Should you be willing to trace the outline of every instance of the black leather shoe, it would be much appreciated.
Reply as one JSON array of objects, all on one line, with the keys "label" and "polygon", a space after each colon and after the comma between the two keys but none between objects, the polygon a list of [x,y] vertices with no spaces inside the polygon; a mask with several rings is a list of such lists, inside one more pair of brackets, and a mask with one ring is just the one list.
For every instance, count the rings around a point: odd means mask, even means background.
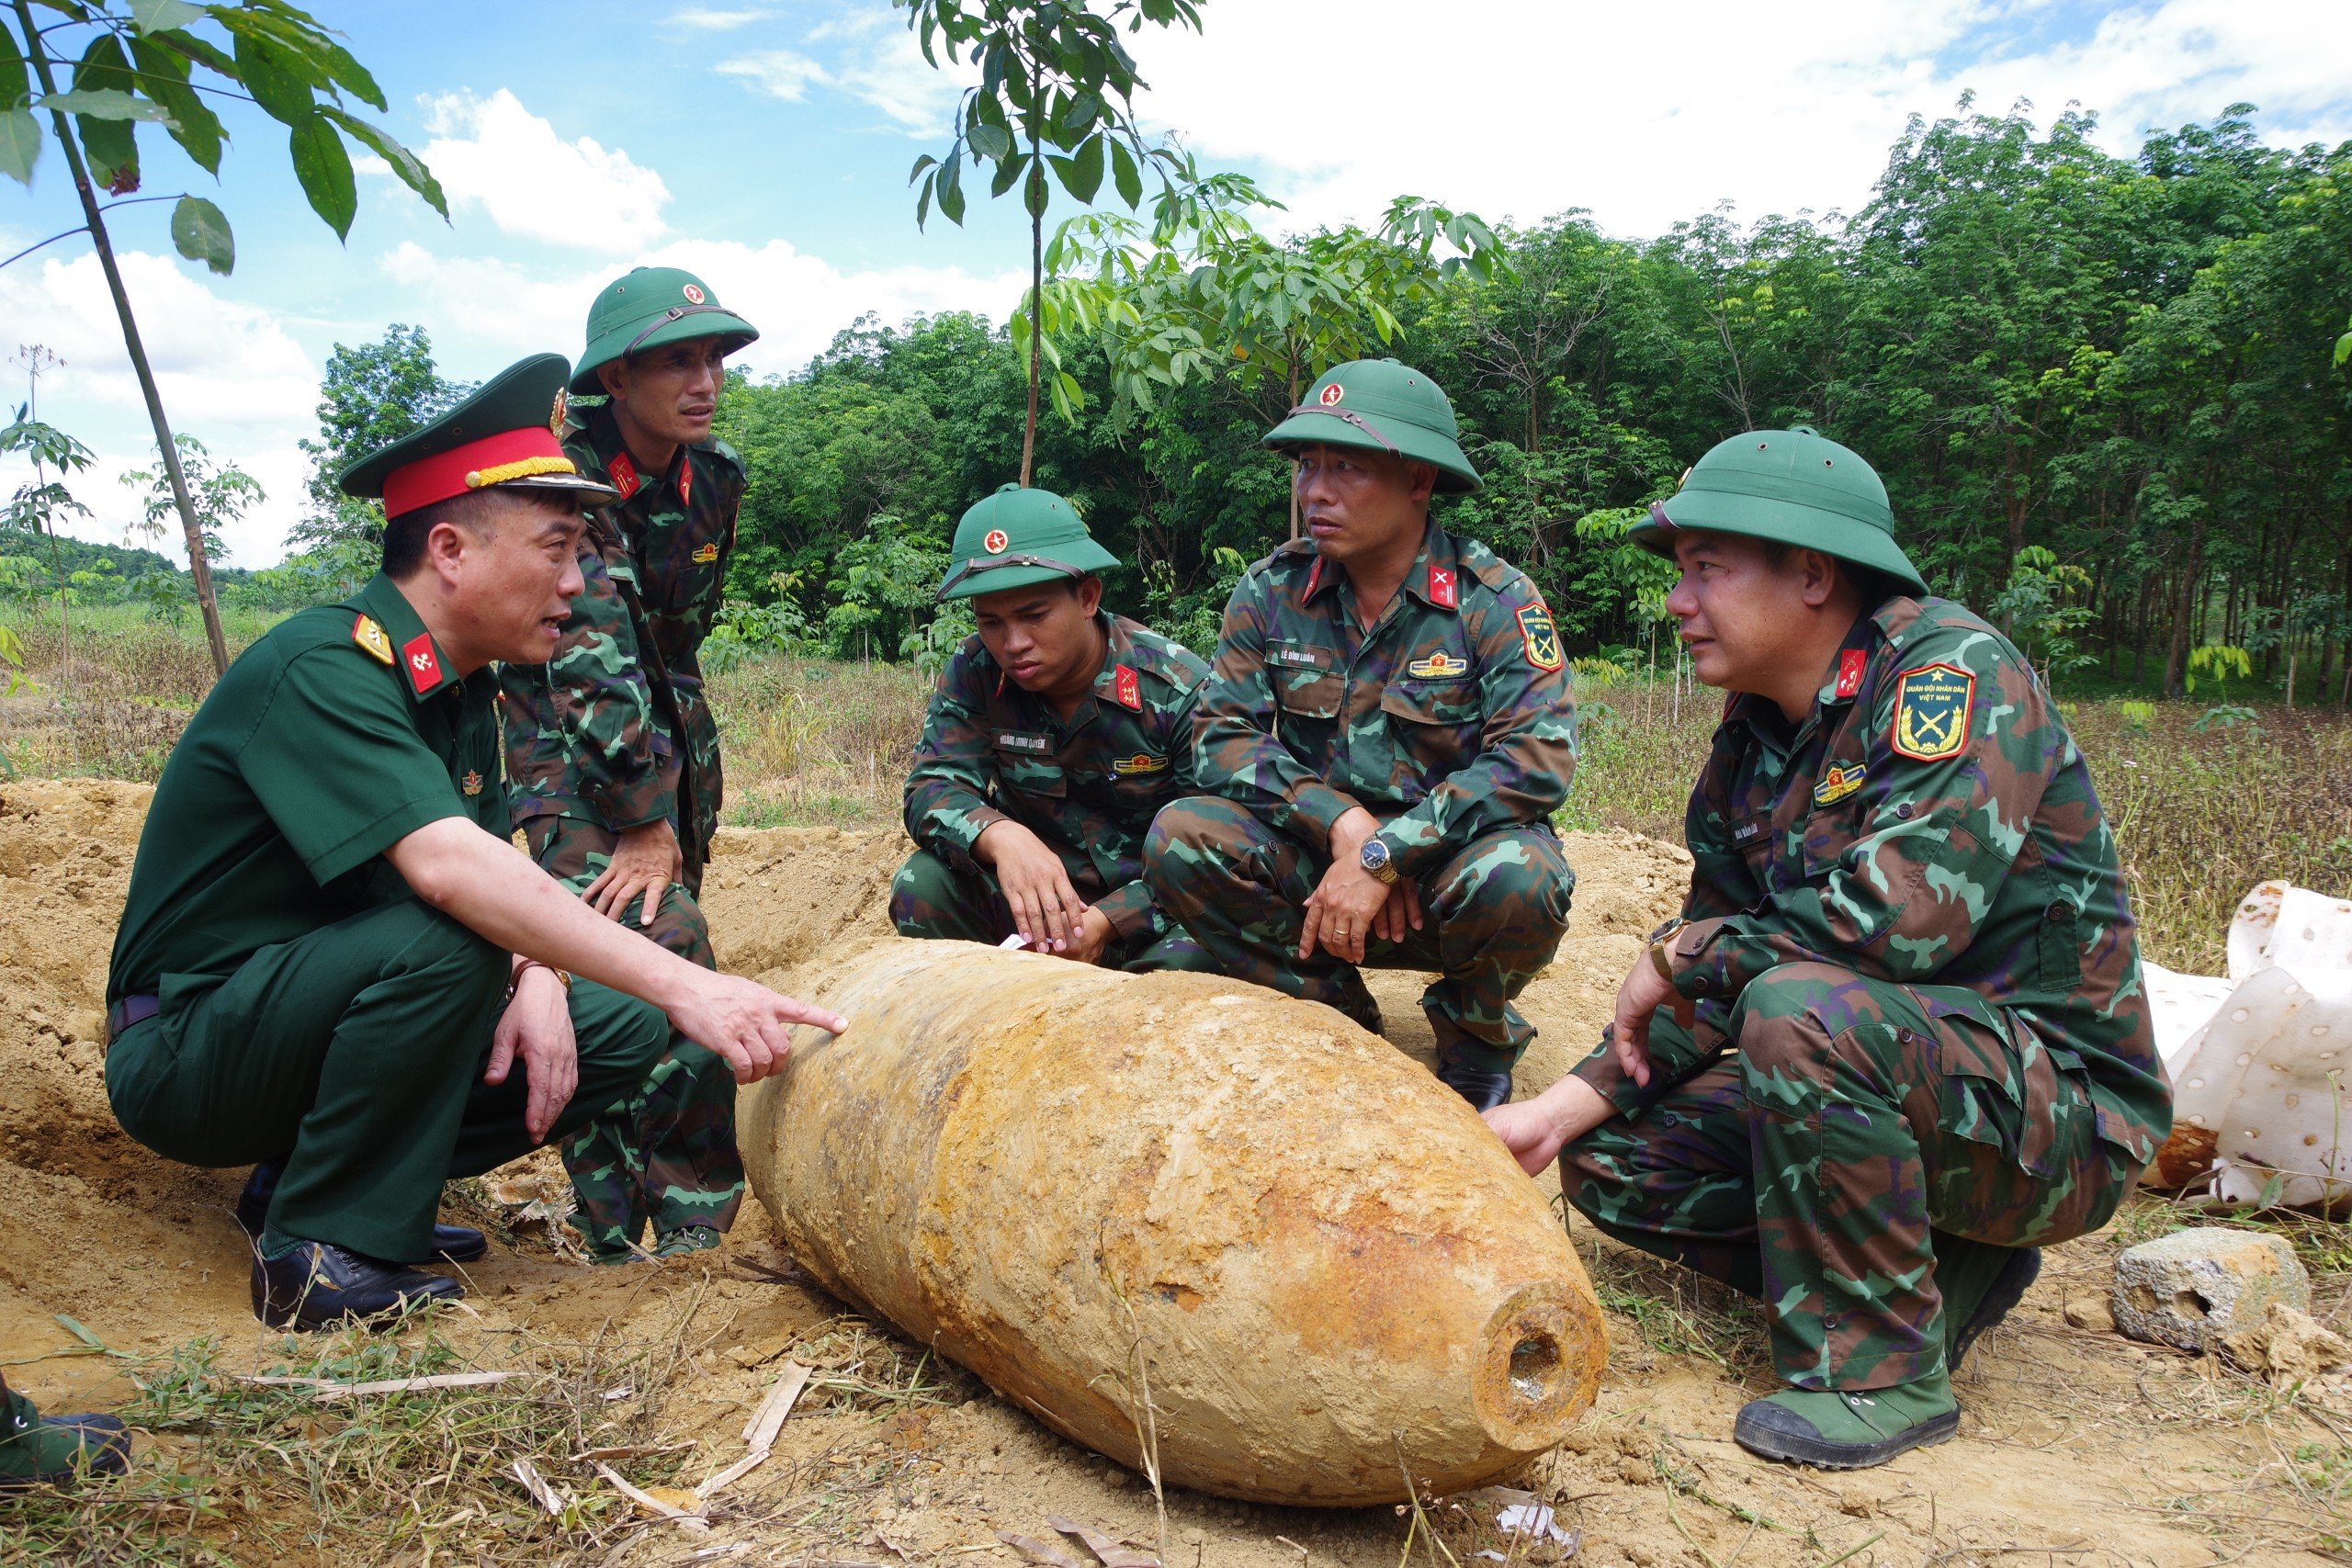
[{"label": "black leather shoe", "polygon": [[458,1280],[377,1259],[329,1244],[303,1240],[283,1258],[267,1260],[255,1252],[251,1279],[252,1300],[255,1314],[270,1327],[311,1330],[334,1328],[352,1320],[366,1322],[400,1314],[432,1300],[456,1300],[466,1293]]},{"label": "black leather shoe", "polygon": [[1946,1360],[1948,1371],[1957,1372],[1974,1342],[2015,1309],[2041,1273],[2041,1257],[2040,1248],[2028,1247],[2017,1249],[2007,1260],[1948,1348]]},{"label": "black leather shoe", "polygon": [[[266,1223],[266,1213],[280,1174],[276,1161],[256,1164],[234,1206],[237,1222],[249,1237],[258,1241]],[[431,1228],[432,1258],[426,1261],[466,1262],[485,1257],[489,1247],[485,1235],[478,1229],[437,1224]]]},{"label": "black leather shoe", "polygon": [[1482,1112],[1509,1101],[1513,1090],[1512,1075],[1507,1071],[1486,1071],[1456,1063],[1442,1062],[1436,1073],[1440,1080],[1457,1092],[1476,1111]]}]

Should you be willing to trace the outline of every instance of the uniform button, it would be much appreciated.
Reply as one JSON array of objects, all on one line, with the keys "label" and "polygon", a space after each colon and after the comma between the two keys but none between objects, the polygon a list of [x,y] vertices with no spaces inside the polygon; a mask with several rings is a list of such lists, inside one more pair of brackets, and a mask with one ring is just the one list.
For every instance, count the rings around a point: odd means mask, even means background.
[{"label": "uniform button", "polygon": [[1906,1027],[1897,1029],[1896,1034],[1897,1042],[1907,1046],[1916,1041],[1915,1032]]},{"label": "uniform button", "polygon": [[1915,807],[1910,802],[1905,802],[1898,805],[1895,808],[1894,814],[1898,819],[1910,820],[1915,815]]},{"label": "uniform button", "polygon": [[1711,987],[1711,981],[1707,976],[1702,975],[1695,977],[1692,983],[1693,989],[1700,994],[1705,994]]},{"label": "uniform button", "polygon": [[2045,918],[2052,922],[2064,921],[2073,914],[2073,907],[2064,900],[2057,900],[2051,903],[2045,910]]},{"label": "uniform button", "polygon": [[1663,1126],[1671,1128],[1679,1125],[1679,1119],[1676,1113],[1667,1112],[1661,1115],[1660,1122]]},{"label": "uniform button", "polygon": [[1823,1314],[1822,1323],[1825,1329],[1834,1329],[1838,1326],[1839,1320],[1839,1315],[1832,1313]]}]

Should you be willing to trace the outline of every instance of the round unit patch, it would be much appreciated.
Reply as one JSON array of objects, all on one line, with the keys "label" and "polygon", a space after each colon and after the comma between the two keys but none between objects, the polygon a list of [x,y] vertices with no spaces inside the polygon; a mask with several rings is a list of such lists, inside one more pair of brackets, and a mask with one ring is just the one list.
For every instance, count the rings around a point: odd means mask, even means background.
[{"label": "round unit patch", "polygon": [[1009,538],[1004,530],[997,529],[988,532],[983,541],[984,550],[990,555],[999,555],[1004,553],[1009,547]]},{"label": "round unit patch", "polygon": [[706,298],[705,291],[696,285],[690,283],[683,287],[684,297],[692,304],[699,305],[705,302]]},{"label": "round unit patch", "polygon": [[1325,406],[1333,406],[1342,402],[1345,389],[1340,384],[1335,382],[1325,387],[1319,396],[1319,402]]}]

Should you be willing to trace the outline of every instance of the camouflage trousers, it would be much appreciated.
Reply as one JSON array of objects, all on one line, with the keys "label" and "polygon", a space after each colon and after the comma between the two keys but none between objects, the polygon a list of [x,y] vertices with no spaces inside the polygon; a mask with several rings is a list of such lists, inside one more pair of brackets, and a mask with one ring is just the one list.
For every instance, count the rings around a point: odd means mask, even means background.
[{"label": "camouflage trousers", "polygon": [[[1510,1003],[1552,957],[1566,929],[1575,880],[1556,835],[1547,827],[1521,827],[1484,835],[1417,881],[1426,923],[1394,944],[1374,936],[1366,944],[1366,966],[1438,971],[1420,1001],[1434,1031],[1440,1057],[1484,1071],[1509,1071],[1534,1037],[1535,1029]],[[1157,814],[1146,843],[1146,877],[1156,898],[1216,961],[1217,972],[1336,1008],[1369,1029],[1379,1029],[1379,1011],[1356,966],[1319,950],[1307,961],[1297,958],[1306,905],[1329,861],[1237,801],[1196,795],[1173,802]]]},{"label": "camouflage trousers", "polygon": [[[735,1131],[736,1080],[725,1059],[692,1042],[680,1041],[657,1062],[639,1091],[606,1115],[591,1122],[563,1145],[561,1154],[579,1205],[573,1220],[594,1259],[616,1263],[633,1257],[650,1221],[656,1245],[687,1249],[731,1227],[746,1182]],[[540,866],[578,893],[605,869],[617,837],[599,824],[569,817],[540,817],[525,824],[530,852]],[[705,968],[716,968],[706,920],[695,898],[701,866],[690,863],[684,881],[668,886],[650,928],[637,925],[641,896],[620,911],[628,927]]]},{"label": "camouflage trousers", "polygon": [[[989,869],[963,857],[945,857],[919,847],[893,876],[889,914],[899,934],[912,938],[963,940],[996,945],[1015,932],[1014,920],[995,876]],[[1155,909],[1149,930],[1129,937],[1114,935],[1099,961],[1102,965],[1136,973],[1173,970],[1214,972],[1217,965],[1175,922]],[[1082,897],[1090,889],[1078,886]]]},{"label": "camouflage trousers", "polygon": [[1747,986],[1731,1008],[1700,1021],[1700,1032],[1732,1047],[1712,1059],[1663,1011],[1652,1022],[1652,1084],[1640,1089],[1616,1069],[1605,1042],[1575,1070],[1623,1111],[1570,1145],[1560,1160],[1567,1201],[1606,1233],[1762,1298],[1778,1372],[1797,1388],[1861,1390],[1911,1382],[1943,1370],[1947,1332],[1938,1279],[1976,1248],[2049,1246],[2098,1229],[2109,1219],[2139,1168],[2124,1150],[2099,1138],[2088,1079],[2072,1052],[2052,1049],[2014,1016],[1967,987],[1895,986],[1821,963],[1778,966]]}]

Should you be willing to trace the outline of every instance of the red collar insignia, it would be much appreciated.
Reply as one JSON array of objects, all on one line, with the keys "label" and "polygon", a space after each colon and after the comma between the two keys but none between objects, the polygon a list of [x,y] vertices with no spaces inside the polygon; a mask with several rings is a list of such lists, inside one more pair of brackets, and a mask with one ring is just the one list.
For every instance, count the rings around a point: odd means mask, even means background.
[{"label": "red collar insignia", "polygon": [[633,495],[639,483],[639,477],[628,454],[625,451],[616,454],[607,463],[607,470],[624,501]]},{"label": "red collar insignia", "polygon": [[403,661],[417,695],[424,694],[442,683],[444,677],[429,634],[421,633],[402,647]]},{"label": "red collar insignia", "polygon": [[1114,678],[1114,696],[1120,705],[1133,711],[1140,712],[1143,706],[1138,678],[1135,670],[1123,664],[1115,667]]},{"label": "red collar insignia", "polygon": [[690,456],[682,452],[680,459],[680,471],[677,487],[681,504],[689,503],[693,469]]},{"label": "red collar insignia", "polygon": [[1854,697],[1860,689],[1868,660],[1867,653],[1862,649],[1849,649],[1841,651],[1835,689],[1835,697],[1841,700]]},{"label": "red collar insignia", "polygon": [[1311,599],[1316,592],[1319,584],[1322,567],[1324,563],[1323,558],[1318,555],[1311,565],[1310,573],[1302,594],[1302,600]]},{"label": "red collar insignia", "polygon": [[1441,568],[1433,563],[1428,568],[1427,596],[1433,604],[1449,609],[1458,608],[1457,573],[1453,570]]}]

